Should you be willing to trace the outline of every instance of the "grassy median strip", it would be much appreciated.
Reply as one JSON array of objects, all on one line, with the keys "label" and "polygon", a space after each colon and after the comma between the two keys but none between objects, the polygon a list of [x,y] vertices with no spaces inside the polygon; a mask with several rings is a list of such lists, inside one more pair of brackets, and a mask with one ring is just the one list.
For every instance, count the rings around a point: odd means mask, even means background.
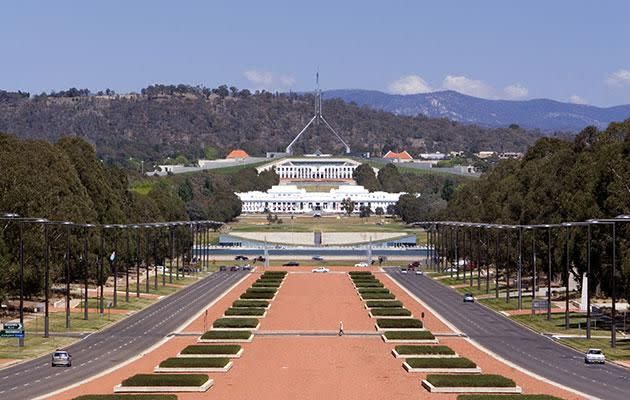
[{"label": "grassy median strip", "polygon": [[373,316],[410,316],[412,315],[410,311],[406,309],[402,308],[372,308],[370,311]]},{"label": "grassy median strip", "polygon": [[200,339],[213,340],[245,340],[249,339],[253,334],[249,331],[208,331],[202,335]]},{"label": "grassy median strip", "polygon": [[561,400],[563,399],[554,396],[548,395],[525,394],[507,395],[479,394],[481,395],[459,395],[456,400]]},{"label": "grassy median strip", "polygon": [[276,292],[270,293],[249,292],[245,292],[239,297],[242,299],[271,299],[275,296]]},{"label": "grassy median strip", "polygon": [[269,306],[269,302],[264,300],[237,300],[233,302],[232,306],[241,308],[246,307],[261,308],[265,308]]},{"label": "grassy median strip", "polygon": [[479,375],[454,375],[428,374],[426,380],[434,386],[439,387],[515,387],[516,385],[514,381],[500,375],[483,374]]},{"label": "grassy median strip", "polygon": [[233,307],[228,309],[223,313],[227,316],[262,316],[266,312],[266,308],[243,307],[239,307],[237,308]]},{"label": "grassy median strip", "polygon": [[180,352],[187,355],[194,354],[199,354],[201,355],[206,354],[210,355],[213,354],[218,354],[235,355],[243,348],[239,345],[190,345],[185,348]]},{"label": "grassy median strip", "polygon": [[201,386],[209,380],[208,376],[200,374],[138,374],[122,381],[122,386],[131,386],[136,387],[140,386],[159,387],[164,386],[181,387],[185,386],[196,387]]},{"label": "grassy median strip", "polygon": [[385,338],[391,340],[431,340],[436,338],[430,331],[389,331],[384,333]]},{"label": "grassy median strip", "polygon": [[209,358],[169,358],[161,362],[159,365],[160,368],[224,368],[231,360],[227,358],[207,357]]},{"label": "grassy median strip", "polygon": [[403,307],[403,303],[399,301],[396,300],[392,301],[379,301],[376,300],[372,301],[367,301],[365,305],[369,308],[399,308]]},{"label": "grassy median strip", "polygon": [[396,352],[401,355],[454,355],[455,353],[450,347],[441,345],[434,346],[426,345],[400,345],[395,347]]},{"label": "grassy median strip", "polygon": [[391,293],[365,293],[361,294],[362,299],[366,300],[381,299],[395,299],[395,296]]},{"label": "grassy median strip", "polygon": [[375,321],[380,328],[389,328],[412,329],[419,329],[423,327],[422,321],[415,319],[408,318],[400,319],[380,319],[380,318]]},{"label": "grassy median strip", "polygon": [[177,400],[177,395],[147,394],[134,395],[118,394],[99,394],[97,395],[84,395],[77,397],[73,398],[73,400]]},{"label": "grassy median strip", "polygon": [[466,358],[460,357],[458,358],[408,358],[404,361],[412,368],[476,368],[477,364]]},{"label": "grassy median strip", "polygon": [[215,320],[213,324],[213,328],[254,328],[258,326],[259,320],[255,318],[222,318]]}]

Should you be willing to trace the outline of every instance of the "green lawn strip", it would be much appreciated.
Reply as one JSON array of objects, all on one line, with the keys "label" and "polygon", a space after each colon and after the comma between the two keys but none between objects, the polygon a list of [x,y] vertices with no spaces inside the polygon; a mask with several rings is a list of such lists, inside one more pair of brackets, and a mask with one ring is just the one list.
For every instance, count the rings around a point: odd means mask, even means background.
[{"label": "green lawn strip", "polygon": [[[154,299],[131,297],[130,295],[130,301],[126,303],[123,293],[122,302],[120,297],[118,297],[117,302],[117,306],[115,307],[112,306],[111,309],[130,310],[139,310],[155,302]],[[88,298],[88,309],[96,309],[100,310],[100,298]],[[108,304],[113,304],[113,297],[104,297],[103,301],[104,307],[104,313],[107,314],[109,308]],[[77,307],[78,309],[82,309],[84,306],[84,301],[81,301]]]},{"label": "green lawn strip", "polygon": [[201,386],[209,380],[208,376],[200,374],[138,374],[122,381],[122,386],[174,386],[172,387],[187,386],[196,387]]},{"label": "green lawn strip", "polygon": [[232,307],[227,309],[224,313],[227,316],[262,316],[266,312],[265,308],[242,307],[238,308]]},{"label": "green lawn strip", "polygon": [[478,366],[473,362],[467,358],[460,357],[456,358],[406,358],[405,361],[411,368],[475,368]]},{"label": "green lawn strip", "polygon": [[161,362],[159,365],[160,368],[223,368],[230,362],[230,358],[219,358],[215,357],[199,358],[169,358]]},{"label": "green lawn strip", "polygon": [[395,299],[395,296],[391,293],[363,293],[365,294],[361,294],[361,296],[363,300],[382,299]]},{"label": "green lawn strip", "polygon": [[403,304],[402,302],[396,300],[392,301],[382,301],[375,300],[371,301],[367,301],[366,304],[368,308],[400,308],[404,305]]},{"label": "green lawn strip", "polygon": [[392,293],[386,288],[360,288],[358,290],[361,295],[371,293]]},{"label": "green lawn strip", "polygon": [[379,287],[384,287],[384,283],[377,281],[354,281],[354,285],[358,288],[362,288]]},{"label": "green lawn strip", "polygon": [[434,335],[429,331],[389,331],[384,333],[385,338],[392,340],[430,340],[435,339]]},{"label": "green lawn strip", "polygon": [[[55,349],[65,347],[78,340],[77,338],[62,337],[50,336],[48,339],[38,335],[29,334],[28,326],[27,324],[24,347],[17,347],[17,339],[2,338],[0,342],[0,358],[11,359],[24,359],[35,358],[55,350]],[[42,323],[40,320],[40,330]]]},{"label": "green lawn strip", "polygon": [[201,337],[201,339],[212,340],[247,340],[252,336],[252,332],[248,331],[217,331],[211,330],[213,331],[208,331],[204,333]]},{"label": "green lawn strip", "polygon": [[233,302],[232,306],[235,307],[252,307],[256,308],[263,307],[263,308],[269,306],[269,302],[264,300],[237,300]]},{"label": "green lawn strip", "polygon": [[621,340],[618,335],[617,344],[615,348],[610,348],[610,338],[593,338],[589,340],[578,338],[568,338],[558,340],[562,343],[583,353],[589,348],[599,348],[603,350],[608,361],[609,360],[628,360],[630,357],[630,340]]},{"label": "green lawn strip", "polygon": [[189,345],[182,350],[180,354],[201,354],[199,355],[208,354],[208,355],[215,354],[222,354],[235,355],[243,348],[239,345]]},{"label": "green lawn strip", "polygon": [[411,316],[411,312],[409,310],[402,308],[371,308],[370,313],[374,316]]},{"label": "green lawn strip", "polygon": [[[509,311],[518,309],[518,302],[517,298],[510,298],[510,302],[506,302],[505,297],[497,299],[495,298],[480,299],[477,301],[483,304],[496,311]],[[522,309],[531,310],[531,297],[522,296]]]},{"label": "green lawn strip", "polygon": [[246,291],[246,293],[269,293],[274,294],[276,293],[278,289],[277,288],[259,287],[251,287],[253,288],[248,288]]},{"label": "green lawn strip", "polygon": [[437,387],[515,387],[516,385],[514,381],[500,375],[485,374],[475,375],[452,375],[428,374],[426,379],[428,382]]},{"label": "green lawn strip", "polygon": [[77,397],[73,398],[73,400],[177,400],[177,395],[148,394],[134,395],[112,394],[100,394],[98,395],[84,395]]},{"label": "green lawn strip", "polygon": [[442,345],[431,346],[429,345],[399,345],[395,347],[396,352],[401,355],[454,355],[455,351],[450,348],[450,347]]},{"label": "green lawn strip", "polygon": [[213,328],[254,328],[258,326],[259,320],[255,318],[222,318],[215,320],[213,324]]},{"label": "green lawn strip", "polygon": [[523,394],[505,395],[481,394],[476,395],[459,395],[456,400],[561,400],[563,399],[554,396],[548,395]]},{"label": "green lawn strip", "polygon": [[410,318],[398,319],[390,319],[380,318],[375,321],[380,328],[393,328],[406,329],[404,328],[411,329],[418,329],[423,327],[422,321],[415,319]]},{"label": "green lawn strip", "polygon": [[[570,329],[565,329],[565,317],[564,313],[552,313],[550,321],[546,319],[546,312],[538,312],[534,315],[531,314],[511,316],[511,319],[523,324],[536,331],[546,333],[550,333],[584,335],[586,334],[586,318],[585,314],[575,313],[570,313]],[[610,330],[599,329],[596,325],[591,325],[591,331],[598,335],[605,335],[610,334]]]},{"label": "green lawn strip", "polygon": [[275,292],[271,293],[250,292],[244,292],[240,297],[241,299],[245,299],[245,300],[249,299],[266,300],[273,299],[274,295],[275,297]]}]

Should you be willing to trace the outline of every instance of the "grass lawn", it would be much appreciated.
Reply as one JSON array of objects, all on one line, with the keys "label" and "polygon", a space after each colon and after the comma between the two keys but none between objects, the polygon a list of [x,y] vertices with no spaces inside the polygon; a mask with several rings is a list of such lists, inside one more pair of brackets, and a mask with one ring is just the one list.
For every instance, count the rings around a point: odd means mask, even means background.
[{"label": "grass lawn", "polygon": [[[612,360],[630,360],[630,340],[621,340],[618,334],[617,341],[617,345],[614,349],[610,347],[610,338],[602,339],[591,339],[589,340],[576,338],[568,339],[561,339],[560,342],[569,346],[581,352],[585,352],[589,348],[598,348],[602,349],[607,359]],[[603,331],[599,333],[593,333],[599,335],[603,335]]]},{"label": "grass lawn", "polygon": [[[124,292],[121,297],[119,292],[118,294],[117,305],[115,309],[122,310],[139,310],[153,303],[154,300],[150,299],[142,298],[138,298],[130,294],[130,301],[126,303]],[[88,308],[98,309],[100,306],[100,302],[99,298],[88,298]],[[113,297],[104,297],[105,314],[107,314],[108,309],[107,304],[112,303],[113,305]],[[82,300],[78,307],[80,309],[84,307],[84,303]],[[161,280],[160,283],[161,286]]]},{"label": "grass lawn", "polygon": [[[492,298],[488,299],[479,299],[478,301],[483,304],[497,311],[503,311],[518,310],[518,300],[515,296],[510,298],[509,302],[506,302],[505,295],[504,293],[502,298],[500,294],[499,299]],[[522,309],[531,310],[531,297],[522,297]]]},{"label": "grass lawn", "polygon": [[[268,224],[265,216],[241,216],[238,221],[229,224],[229,228],[233,231],[238,232],[311,232],[315,231],[330,232],[398,232],[413,234],[423,232],[421,229],[410,229],[402,222],[393,219],[375,216],[367,218],[361,218],[357,216],[341,216],[314,218],[311,216],[293,216],[292,220],[290,216],[282,216],[283,224]],[[376,224],[382,222],[382,225]]]}]

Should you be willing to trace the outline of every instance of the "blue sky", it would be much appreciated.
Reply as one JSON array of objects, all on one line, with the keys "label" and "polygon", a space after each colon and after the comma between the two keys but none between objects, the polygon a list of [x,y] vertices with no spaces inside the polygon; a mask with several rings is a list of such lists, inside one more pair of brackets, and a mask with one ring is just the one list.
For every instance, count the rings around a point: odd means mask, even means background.
[{"label": "blue sky", "polygon": [[0,28],[0,88],[7,90],[26,90],[34,93],[75,87],[96,90],[110,88],[120,92],[136,91],[152,83],[182,83],[214,87],[224,83],[242,88],[303,91],[313,89],[315,71],[319,69],[322,89],[352,88],[373,89],[398,93],[412,93],[450,89],[486,98],[525,99],[544,97],[604,106],[630,103],[630,1],[533,0],[523,1],[340,1],[148,1],[36,1],[22,0],[3,4]]}]

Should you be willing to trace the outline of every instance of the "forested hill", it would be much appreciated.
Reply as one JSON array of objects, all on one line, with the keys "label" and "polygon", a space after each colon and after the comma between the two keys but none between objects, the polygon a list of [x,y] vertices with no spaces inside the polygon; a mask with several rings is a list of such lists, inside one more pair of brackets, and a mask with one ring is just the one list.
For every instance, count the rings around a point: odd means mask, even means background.
[{"label": "forested hill", "polygon": [[[30,96],[24,93],[0,92],[0,132],[11,133],[23,138],[42,139],[53,142],[64,136],[79,136],[93,144],[99,156],[107,161],[119,161],[133,157],[145,160],[159,160],[169,156],[182,154],[192,159],[203,156],[205,149],[211,147],[219,150],[219,156],[233,148],[243,148],[252,155],[262,155],[267,151],[282,151],[313,115],[313,99],[312,95],[256,93],[223,86],[216,89],[197,88],[183,85],[173,86],[155,85],[142,90],[140,94],[128,95],[117,95],[110,91],[95,95],[86,90],[71,89],[63,92]],[[541,135],[535,131],[526,131],[518,127],[493,129],[461,124],[443,119],[403,116],[346,103],[341,100],[326,100],[323,105],[324,115],[329,122],[350,145],[353,151],[369,151],[379,155],[390,150],[406,149],[413,154],[422,151],[478,150],[523,151]],[[322,127],[316,127],[304,135],[294,151],[312,152],[317,150],[339,152],[343,149],[333,136]]]}]

